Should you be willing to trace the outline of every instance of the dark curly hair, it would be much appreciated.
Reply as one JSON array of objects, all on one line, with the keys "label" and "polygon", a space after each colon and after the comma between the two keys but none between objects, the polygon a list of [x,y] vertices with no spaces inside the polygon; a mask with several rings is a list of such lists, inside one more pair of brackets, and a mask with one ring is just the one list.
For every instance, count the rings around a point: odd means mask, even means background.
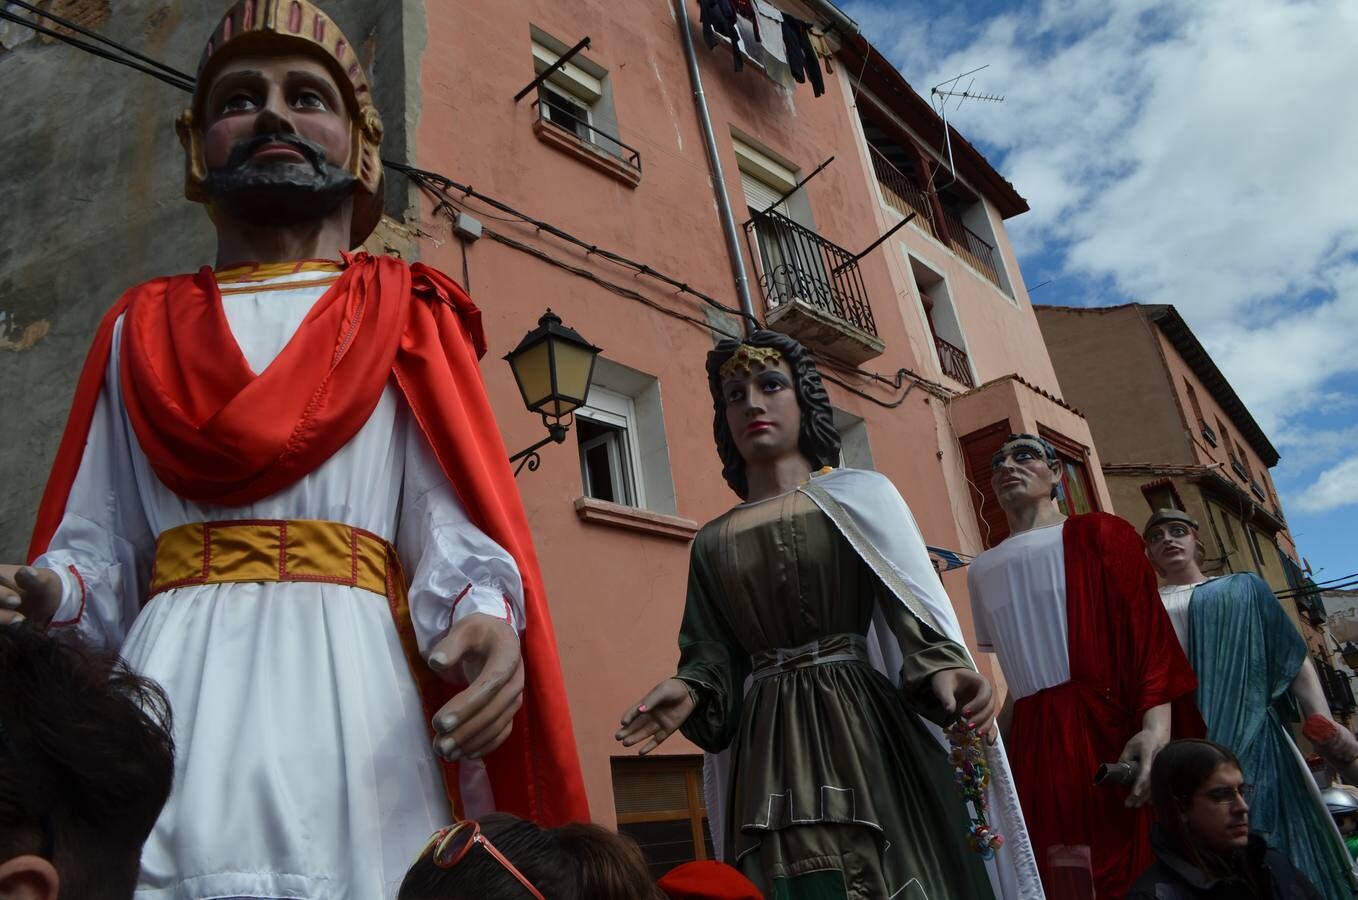
[{"label": "dark curly hair", "polygon": [[742,340],[727,339],[720,342],[707,356],[706,369],[714,407],[714,436],[718,454],[723,464],[722,474],[731,489],[743,500],[748,499],[748,485],[745,460],[740,454],[725,417],[725,397],[722,390],[720,369],[742,344],[777,349],[791,369],[801,418],[798,448],[814,469],[838,464],[841,438],[833,423],[833,411],[820,375],[809,351],[795,339],[774,331],[756,330]]}]

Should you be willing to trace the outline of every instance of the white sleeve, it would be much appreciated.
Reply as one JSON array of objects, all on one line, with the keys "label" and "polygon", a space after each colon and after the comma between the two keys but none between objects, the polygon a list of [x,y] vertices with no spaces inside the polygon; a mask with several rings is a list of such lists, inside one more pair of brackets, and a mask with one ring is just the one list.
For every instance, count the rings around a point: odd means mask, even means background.
[{"label": "white sleeve", "polygon": [[979,586],[974,575],[974,570],[969,567],[967,581],[972,613],[972,617],[978,649],[985,652],[995,653],[993,642],[989,629],[988,618],[979,599]]},{"label": "white sleeve", "polygon": [[427,655],[453,624],[476,612],[507,620],[521,633],[525,624],[522,581],[514,558],[470,520],[452,485],[446,479],[425,437],[407,410],[402,501],[396,546],[410,581],[409,606],[421,655]]},{"label": "white sleeve", "polygon": [[33,565],[54,570],[62,578],[62,600],[50,626],[58,635],[68,635],[94,646],[117,650],[139,611],[148,584],[155,542],[143,510],[132,459],[132,434],[122,404],[117,352],[123,323],[118,322],[113,335],[113,349],[98,398],[82,460],[68,498],[64,514],[46,552],[36,559]]}]

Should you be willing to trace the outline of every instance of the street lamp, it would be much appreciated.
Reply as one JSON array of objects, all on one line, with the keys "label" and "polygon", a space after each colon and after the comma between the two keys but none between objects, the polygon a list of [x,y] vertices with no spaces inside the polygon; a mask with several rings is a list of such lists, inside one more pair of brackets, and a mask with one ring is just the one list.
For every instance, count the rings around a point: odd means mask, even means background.
[{"label": "street lamp", "polygon": [[549,433],[547,437],[510,457],[509,462],[521,461],[515,469],[516,476],[526,464],[530,471],[535,471],[541,462],[538,450],[547,444],[564,442],[570,423],[561,420],[587,401],[596,357],[600,350],[562,322],[549,308],[539,320],[538,326],[524,337],[516,348],[504,357],[510,365],[527,410],[540,414]]}]

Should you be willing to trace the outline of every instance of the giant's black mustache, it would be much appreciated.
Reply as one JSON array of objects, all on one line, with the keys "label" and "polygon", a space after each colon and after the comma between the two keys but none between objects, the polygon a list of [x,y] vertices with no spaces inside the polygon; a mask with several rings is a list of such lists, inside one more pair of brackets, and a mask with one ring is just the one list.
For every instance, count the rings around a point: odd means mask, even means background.
[{"label": "giant's black mustache", "polygon": [[229,170],[239,169],[249,164],[254,154],[262,147],[271,144],[282,144],[296,149],[319,174],[326,163],[326,151],[322,146],[295,133],[289,132],[271,132],[257,135],[237,143],[231,150],[223,168]]}]

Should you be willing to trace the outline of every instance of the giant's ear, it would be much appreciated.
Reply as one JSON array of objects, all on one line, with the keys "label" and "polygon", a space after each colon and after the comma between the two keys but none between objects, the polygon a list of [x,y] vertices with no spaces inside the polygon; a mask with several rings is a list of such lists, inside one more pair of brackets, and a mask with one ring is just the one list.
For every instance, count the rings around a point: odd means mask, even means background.
[{"label": "giant's ear", "polygon": [[0,900],[57,900],[59,892],[59,876],[52,864],[44,858],[30,854],[15,857],[0,864]]}]

